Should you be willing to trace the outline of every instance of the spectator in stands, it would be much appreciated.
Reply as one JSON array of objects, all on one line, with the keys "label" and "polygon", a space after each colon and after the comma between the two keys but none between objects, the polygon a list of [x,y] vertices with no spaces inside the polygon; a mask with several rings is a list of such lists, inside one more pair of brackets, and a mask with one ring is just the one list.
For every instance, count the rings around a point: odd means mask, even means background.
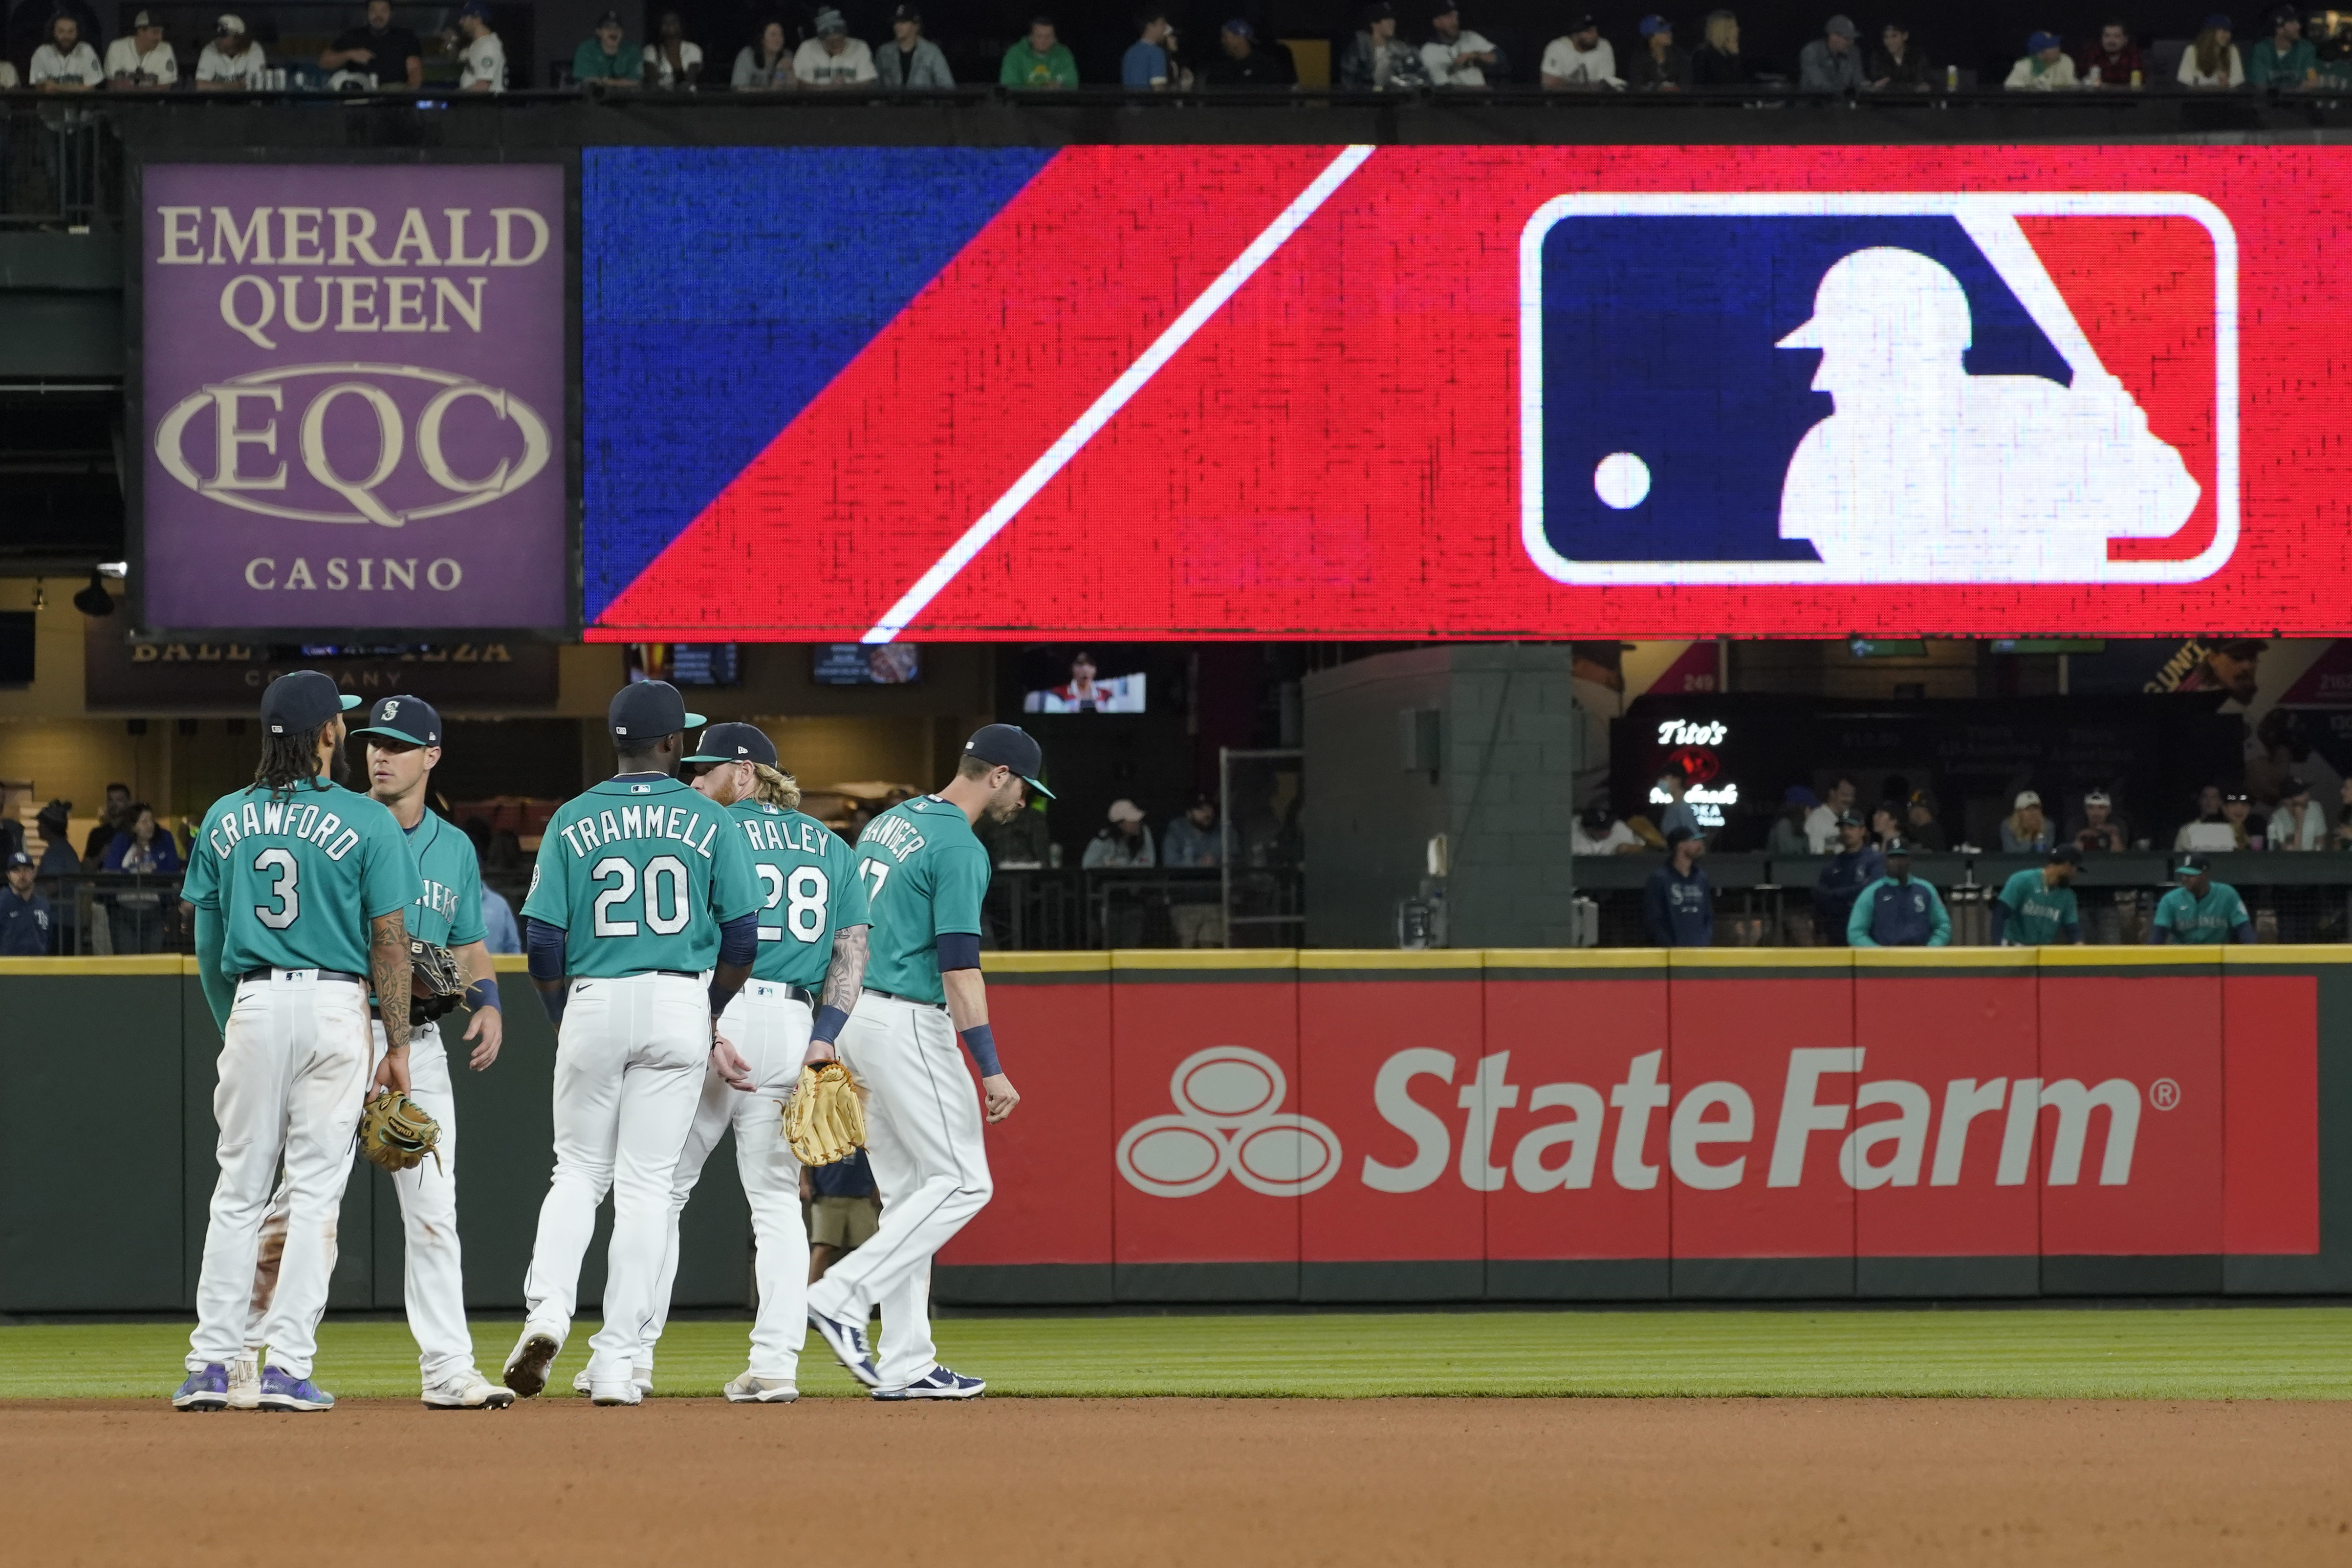
[{"label": "spectator in stands", "polygon": [[1397,15],[1387,0],[1379,0],[1362,12],[1359,27],[1343,53],[1339,68],[1339,83],[1344,88],[1366,90],[1385,90],[1391,87],[1411,88],[1429,85],[1428,74],[1418,52],[1397,37]]},{"label": "spectator in stands", "polygon": [[[131,826],[116,837],[104,854],[103,869],[147,878],[168,878],[177,875],[184,866],[171,834],[160,831],[154,812],[146,804],[133,804],[127,814]],[[112,951],[117,954],[150,953],[163,951],[164,893],[151,888],[136,887],[114,892],[110,911]]]},{"label": "spectator in stands", "polygon": [[2014,801],[2012,814],[2002,821],[2000,831],[2000,850],[2006,854],[2043,854],[2053,847],[2055,840],[2054,830],[2045,816],[2041,796],[2032,789],[2019,792]]},{"label": "spectator in stands", "polygon": [[1625,68],[1625,79],[1630,91],[1676,92],[1692,86],[1692,67],[1690,54],[1675,46],[1671,21],[1655,14],[1643,17],[1639,26],[1643,47],[1634,53]]},{"label": "spectator in stands", "polygon": [[129,785],[120,783],[110,783],[105,787],[105,802],[99,821],[85,837],[81,858],[82,868],[94,871],[101,868],[107,849],[129,825],[131,812],[131,798]]},{"label": "spectator in stands", "polygon": [[[103,68],[109,86],[118,89],[166,88],[177,84],[179,74],[175,53],[164,40],[163,26],[153,12],[142,10],[134,15],[131,34],[114,40],[108,48]],[[384,0],[372,0],[371,13],[377,4],[390,9]]]},{"label": "spectator in stands", "polygon": [[2316,49],[2303,37],[2303,23],[2293,5],[2281,5],[2272,12],[2269,19],[2272,30],[2270,40],[2253,45],[2245,53],[2246,81],[2258,91],[2270,89],[2293,89],[2320,86],[2321,78]]},{"label": "spectator in stands", "polygon": [[1817,879],[1813,901],[1817,934],[1824,945],[1844,945],[1853,908],[1863,889],[1885,877],[1887,866],[1880,850],[1869,842],[1864,824],[1857,815],[1849,813],[1840,819],[1840,847]]},{"label": "spectator in stands", "polygon": [[2173,847],[2176,852],[2226,853],[2238,848],[2236,833],[2224,813],[2223,793],[2219,785],[2208,784],[2200,790],[2195,816],[2177,831]]},{"label": "spectator in stands", "polygon": [[1129,89],[1159,91],[1189,88],[1192,79],[1191,72],[1178,65],[1174,58],[1175,30],[1163,9],[1148,7],[1138,15],[1139,38],[1126,49],[1121,64],[1121,85]]},{"label": "spectator in stands", "polygon": [[2352,779],[2347,779],[2339,788],[2339,803],[2336,825],[2334,831],[2333,847],[2339,849],[2352,849]]},{"label": "spectator in stands", "polygon": [[2103,25],[2098,40],[2085,49],[2077,75],[2083,86],[2090,88],[2108,87],[2138,89],[2144,85],[2142,57],[2132,43],[2128,25],[2119,20],[2111,20]]},{"label": "spectator in stands", "polygon": [[1116,800],[1108,810],[1108,824],[1090,841],[1081,859],[1084,868],[1142,868],[1154,867],[1156,859],[1152,837],[1144,823],[1144,814],[1130,799]]},{"label": "spectator in stands", "polygon": [[1663,947],[1705,947],[1712,945],[1713,894],[1710,881],[1698,865],[1706,850],[1705,839],[1690,829],[1678,827],[1667,833],[1669,858],[1651,873],[1643,890],[1644,926],[1653,944]]},{"label": "spectator in stands", "polygon": [[1619,76],[1612,46],[1601,37],[1597,21],[1589,15],[1580,18],[1565,35],[1549,42],[1538,66],[1541,86],[1551,90],[1591,90],[1624,85]]},{"label": "spectator in stands", "polygon": [[1490,85],[1490,71],[1499,80],[1503,68],[1501,54],[1495,45],[1479,33],[1464,29],[1454,0],[1430,0],[1436,12],[1432,20],[1433,38],[1420,47],[1423,63],[1433,84],[1442,88],[1485,89]]},{"label": "spectator in stands", "polygon": [[519,954],[525,952],[511,903],[497,890],[484,883],[481,900],[487,950],[493,954]]},{"label": "spectator in stands", "polygon": [[2158,901],[2147,941],[2152,944],[2224,944],[2232,941],[2244,944],[2252,944],[2256,937],[2245,905],[2234,888],[2211,881],[2210,863],[2202,855],[2181,856],[2175,867],[2176,885]]},{"label": "spectator in stands", "polygon": [[1688,776],[1681,767],[1670,765],[1661,775],[1657,784],[1670,798],[1659,817],[1658,829],[1670,837],[1677,827],[1685,827],[1695,834],[1701,834],[1703,830],[1694,809],[1687,802]]},{"label": "spectator in stands", "polygon": [[1861,62],[1856,43],[1859,34],[1854,22],[1842,13],[1830,17],[1822,35],[1805,45],[1799,56],[1799,87],[1807,93],[1849,94],[1856,90],[1862,83]]},{"label": "spectator in stands", "polygon": [[632,89],[641,86],[645,69],[642,48],[626,39],[622,18],[618,11],[609,10],[600,16],[590,37],[577,46],[572,61],[573,81],[583,88]]},{"label": "spectator in stands", "polygon": [[2032,946],[2082,942],[2078,904],[2070,884],[2083,859],[2082,851],[2069,844],[2050,850],[2044,866],[2022,869],[2009,878],[1990,908],[1993,945]]},{"label": "spectator in stands", "polygon": [[1185,814],[1175,818],[1164,829],[1160,845],[1160,863],[1169,867],[1215,868],[1223,864],[1223,836],[1218,821],[1216,800],[1205,794],[1195,794]]},{"label": "spectator in stands", "polygon": [[2130,847],[2127,825],[2114,815],[2111,796],[2103,790],[2093,789],[2084,795],[2081,816],[2068,826],[2067,841],[2086,853],[2120,853]]},{"label": "spectator in stands", "polygon": [[876,82],[879,77],[867,44],[850,36],[845,18],[837,9],[828,7],[816,13],[814,37],[801,43],[793,61],[793,75],[803,89],[833,89]]},{"label": "spectator in stands", "polygon": [[705,55],[699,46],[686,38],[682,17],[676,10],[665,10],[658,18],[656,42],[644,52],[646,87],[658,90],[689,91],[698,86]]},{"label": "spectator in stands", "polygon": [[[15,90],[22,86],[15,64],[4,58],[0,58],[0,90]],[[5,130],[0,130],[0,158],[5,158]]]},{"label": "spectator in stands", "polygon": [[199,53],[194,78],[198,90],[258,90],[265,85],[266,52],[253,40],[243,18],[234,14],[224,14],[217,19],[215,38]]},{"label": "spectator in stands", "polygon": [[37,816],[36,826],[43,837],[44,847],[37,867],[37,874],[43,878],[74,874],[81,871],[81,859],[73,850],[68,839],[71,802],[61,799],[52,799],[44,805]]},{"label": "spectator in stands", "polygon": [[1885,875],[1862,889],[1848,921],[1847,938],[1851,947],[1942,947],[1950,944],[1950,919],[1935,888],[1910,876],[1910,847],[1899,837],[1885,847]]},{"label": "spectator in stands", "polygon": [[[469,0],[457,13],[457,26],[464,43],[460,55],[459,87],[460,91],[502,94],[506,85],[507,63],[501,38],[492,29],[486,0]],[[635,81],[614,81],[614,86],[633,86]]]},{"label": "spectator in stands", "polygon": [[2244,85],[2245,76],[2241,56],[2233,42],[2230,18],[2219,13],[2207,16],[2191,47],[2182,54],[2177,77],[2181,85],[2193,89],[2236,90]]},{"label": "spectator in stands", "polygon": [[1950,848],[1950,840],[1937,816],[1935,799],[1927,791],[1914,791],[1904,804],[1904,835],[1918,850],[1928,853],[1948,853]]},{"label": "spectator in stands", "polygon": [[2238,851],[2260,848],[2263,824],[2254,817],[2251,795],[2243,790],[2229,790],[2223,795],[2222,817],[2231,830],[2232,839],[2231,848]]},{"label": "spectator in stands", "polygon": [[1645,847],[1641,839],[1624,821],[1617,817],[1605,803],[1595,802],[1580,810],[1571,823],[1571,855],[1587,856],[1639,853]]},{"label": "spectator in stands", "polygon": [[107,78],[95,50],[80,38],[79,21],[70,15],[61,13],[51,19],[48,39],[34,50],[29,64],[29,84],[34,89],[53,92],[79,92],[100,86]]},{"label": "spectator in stands", "polygon": [[1833,781],[1827,795],[1809,815],[1806,820],[1806,831],[1815,855],[1834,853],[1840,842],[1839,832],[1843,818],[1853,810],[1858,789],[1855,781],[1849,775],[1840,774]]},{"label": "spectator in stands", "polygon": [[762,25],[754,41],[739,50],[730,79],[731,89],[740,91],[788,90],[796,85],[792,72],[792,52],[785,28],[782,21],[772,19]]},{"label": "spectator in stands", "polygon": [[2008,90],[2043,90],[2074,89],[2079,83],[2073,60],[2066,56],[2057,34],[2039,30],[2029,37],[2026,54],[2014,63],[2003,85]]},{"label": "spectator in stands", "polygon": [[1784,857],[1803,857],[1814,853],[1804,826],[1808,814],[1817,806],[1818,802],[1811,790],[1802,785],[1791,785],[1785,791],[1783,805],[1768,833],[1766,851],[1769,855]]},{"label": "spectator in stands", "polygon": [[836,1262],[871,1238],[878,1226],[880,1204],[866,1151],[860,1147],[850,1158],[824,1166],[802,1168],[802,1196],[809,1205],[810,1268],[809,1282],[813,1284]]},{"label": "spectator in stands", "polygon": [[1902,809],[1895,802],[1881,802],[1873,810],[1869,821],[1867,836],[1871,843],[1883,848],[1884,845],[1904,836],[1902,829]]},{"label": "spectator in stands", "polygon": [[1692,57],[1693,85],[1701,88],[1739,87],[1748,84],[1751,78],[1740,51],[1739,27],[1735,14],[1725,9],[1710,12],[1704,22],[1703,41]]},{"label": "spectator in stands", "polygon": [[923,36],[921,12],[912,5],[899,5],[892,18],[893,42],[874,57],[880,84],[894,89],[942,89],[953,88],[955,82],[943,51]]},{"label": "spectator in stands", "polygon": [[2312,799],[2310,786],[2299,778],[2291,777],[2284,784],[2281,795],[2269,818],[2263,836],[2269,849],[2299,852],[2315,851],[2328,847],[2330,835],[2324,808]]},{"label": "spectator in stands", "polygon": [[1042,15],[1033,19],[1025,37],[1008,48],[1000,69],[1000,86],[1042,89],[1071,89],[1080,85],[1074,54],[1058,40],[1055,23]]},{"label": "spectator in stands", "polygon": [[338,35],[320,57],[320,68],[330,73],[354,72],[373,79],[377,86],[421,88],[424,80],[422,46],[414,31],[394,26],[392,0],[368,0],[363,26],[349,28]]},{"label": "spectator in stands", "polygon": [[1226,22],[1220,32],[1220,55],[1205,66],[1201,76],[1204,85],[1218,88],[1288,88],[1297,85],[1296,67],[1286,47],[1258,48],[1254,27],[1244,19],[1235,18]]},{"label": "spectator in stands", "polygon": [[1927,91],[1932,87],[1931,68],[1924,51],[1913,45],[1907,26],[1891,20],[1884,25],[1880,43],[1872,52],[1864,70],[1865,85],[1873,90]]},{"label": "spectator in stands", "polygon": [[20,850],[8,855],[5,861],[5,889],[0,889],[0,957],[47,956],[52,952],[53,925],[49,903],[35,888],[36,868],[30,857]]}]

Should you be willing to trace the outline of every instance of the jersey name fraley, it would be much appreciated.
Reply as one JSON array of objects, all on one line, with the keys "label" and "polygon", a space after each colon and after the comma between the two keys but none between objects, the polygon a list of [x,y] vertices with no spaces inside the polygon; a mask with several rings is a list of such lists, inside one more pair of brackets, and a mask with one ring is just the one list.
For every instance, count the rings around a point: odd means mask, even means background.
[{"label": "jersey name fraley", "polygon": [[585,816],[558,830],[576,858],[583,858],[600,845],[625,838],[665,838],[680,842],[708,859],[719,826],[715,821],[706,825],[699,812],[688,807],[629,806],[604,810],[594,818]]},{"label": "jersey name fraley", "polygon": [[341,816],[313,805],[274,800],[264,803],[246,802],[241,808],[224,811],[205,837],[217,858],[226,860],[236,844],[245,837],[265,835],[285,837],[318,845],[331,860],[340,861],[359,841],[359,833],[344,826]]},{"label": "jersey name fraley", "polygon": [[741,823],[751,847],[755,851],[796,852],[823,856],[831,831],[814,819],[803,817],[797,820],[778,816],[746,820]]}]

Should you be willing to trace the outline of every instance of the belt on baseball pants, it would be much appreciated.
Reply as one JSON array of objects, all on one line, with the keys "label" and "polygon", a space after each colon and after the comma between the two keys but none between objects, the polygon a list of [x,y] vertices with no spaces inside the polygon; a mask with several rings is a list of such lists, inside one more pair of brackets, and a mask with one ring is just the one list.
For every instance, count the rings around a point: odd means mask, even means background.
[{"label": "belt on baseball pants", "polygon": [[368,983],[363,976],[353,973],[321,969],[288,968],[263,966],[246,972],[238,977],[240,982],[267,980],[307,974],[320,980],[343,981],[363,984]]},{"label": "belt on baseball pants", "polygon": [[934,1010],[946,1011],[945,1003],[937,1003],[899,994],[877,988],[867,986],[861,988],[865,994],[877,996]]},{"label": "belt on baseball pants", "polygon": [[798,1002],[814,1009],[816,1005],[816,996],[807,989],[796,984],[754,981],[747,982],[742,994],[765,997],[780,995],[784,999]]}]

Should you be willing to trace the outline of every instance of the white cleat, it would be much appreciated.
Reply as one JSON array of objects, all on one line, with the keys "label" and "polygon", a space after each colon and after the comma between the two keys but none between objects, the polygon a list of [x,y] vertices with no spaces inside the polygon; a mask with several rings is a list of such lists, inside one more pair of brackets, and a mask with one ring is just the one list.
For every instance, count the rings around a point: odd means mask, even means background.
[{"label": "white cleat", "polygon": [[550,1365],[561,1349],[561,1341],[553,1334],[527,1328],[503,1368],[502,1383],[520,1398],[531,1398],[541,1393],[546,1385]]},{"label": "white cleat", "polygon": [[792,1380],[761,1377],[748,1371],[724,1386],[723,1394],[731,1403],[792,1403],[799,1397],[797,1387]]},{"label": "white cleat", "polygon": [[246,1357],[234,1362],[229,1365],[226,1409],[240,1411],[255,1411],[259,1409],[260,1379],[257,1357]]},{"label": "white cleat", "polygon": [[[642,1394],[650,1395],[653,1391],[653,1368],[640,1364],[633,1368],[633,1380]],[[587,1367],[584,1363],[581,1370],[576,1373],[572,1385],[575,1393],[586,1396],[592,1394],[592,1386]]]},{"label": "white cleat", "polygon": [[627,1406],[640,1405],[645,1397],[644,1392],[634,1380],[611,1383],[592,1384],[590,1394],[593,1404],[599,1406]]},{"label": "white cleat", "polygon": [[514,1390],[491,1384],[477,1370],[469,1367],[458,1375],[424,1388],[421,1400],[430,1409],[500,1409],[512,1405],[518,1397]]}]

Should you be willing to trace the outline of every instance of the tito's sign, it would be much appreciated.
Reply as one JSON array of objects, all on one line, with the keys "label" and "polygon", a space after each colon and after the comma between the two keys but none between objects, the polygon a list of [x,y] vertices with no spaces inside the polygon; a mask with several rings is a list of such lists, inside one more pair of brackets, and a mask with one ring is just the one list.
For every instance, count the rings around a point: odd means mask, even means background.
[{"label": "tito's sign", "polygon": [[151,165],[144,173],[142,208],[142,556],[134,583],[147,624],[175,628],[550,626],[567,621],[564,443],[565,297],[562,172],[553,165],[417,167]]}]

